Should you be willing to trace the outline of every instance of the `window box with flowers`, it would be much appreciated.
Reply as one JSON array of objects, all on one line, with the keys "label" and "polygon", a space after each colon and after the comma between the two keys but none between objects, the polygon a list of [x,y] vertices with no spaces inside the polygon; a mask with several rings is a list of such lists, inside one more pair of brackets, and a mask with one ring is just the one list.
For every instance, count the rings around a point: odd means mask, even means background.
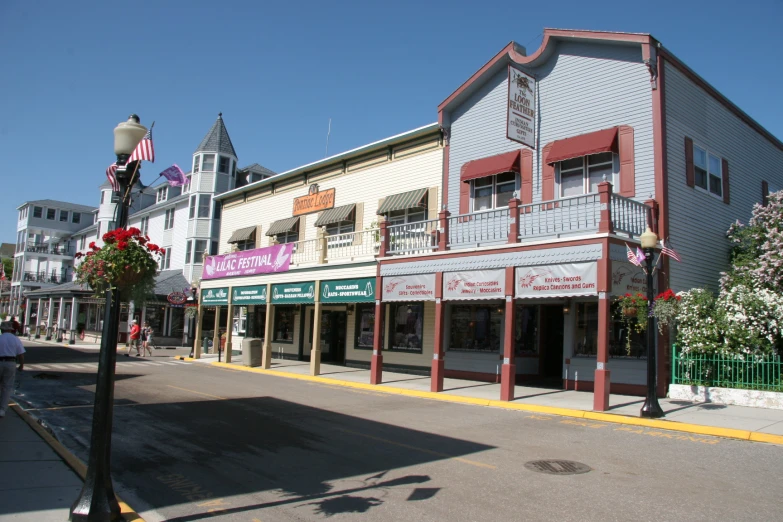
[{"label": "window box with flowers", "polygon": [[[627,293],[617,299],[619,305],[618,312],[622,321],[625,325],[629,332],[632,329],[638,333],[643,333],[646,329],[649,310],[647,297],[640,293],[633,294]],[[626,351],[627,355],[631,355],[631,335],[626,335]]]},{"label": "window box with flowers", "polygon": [[90,250],[84,255],[77,252],[76,257],[85,257],[84,261],[76,269],[77,281],[82,284],[87,284],[98,296],[110,289],[119,291],[121,300],[132,300],[138,305],[146,301],[153,293],[158,266],[158,260],[161,255],[165,254],[165,250],[150,242],[148,236],[144,236],[138,228],[132,227],[128,229],[116,229],[103,234],[104,248],[97,247],[93,241],[89,245]]}]

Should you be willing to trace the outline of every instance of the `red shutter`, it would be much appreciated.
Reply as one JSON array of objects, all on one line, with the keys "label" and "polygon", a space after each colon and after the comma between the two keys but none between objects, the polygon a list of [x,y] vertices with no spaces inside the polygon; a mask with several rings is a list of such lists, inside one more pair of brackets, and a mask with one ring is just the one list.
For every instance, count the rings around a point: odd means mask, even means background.
[{"label": "red shutter", "polygon": [[620,166],[619,195],[626,197],[631,197],[635,196],[635,170],[634,147],[634,129],[629,126],[620,126],[618,136],[618,146]]},{"label": "red shutter", "polygon": [[686,184],[690,187],[695,187],[695,175],[693,155],[693,142],[691,138],[685,137],[685,156],[686,178]]},{"label": "red shutter", "polygon": [[543,148],[542,155],[542,176],[541,199],[543,201],[555,200],[555,167],[547,162],[547,158],[552,147],[552,142]]},{"label": "red shutter", "polygon": [[722,161],[722,167],[723,199],[724,203],[729,204],[730,202],[729,172],[729,168],[728,161],[724,158]]},{"label": "red shutter", "polygon": [[767,181],[762,181],[762,206],[766,206],[768,202],[769,189]]},{"label": "red shutter", "polygon": [[462,215],[470,213],[470,182],[460,182],[459,214]]},{"label": "red shutter", "polygon": [[533,158],[532,151],[528,149],[523,149],[521,153],[521,160],[520,179],[521,183],[520,188],[520,195],[521,205],[532,204],[533,192]]}]

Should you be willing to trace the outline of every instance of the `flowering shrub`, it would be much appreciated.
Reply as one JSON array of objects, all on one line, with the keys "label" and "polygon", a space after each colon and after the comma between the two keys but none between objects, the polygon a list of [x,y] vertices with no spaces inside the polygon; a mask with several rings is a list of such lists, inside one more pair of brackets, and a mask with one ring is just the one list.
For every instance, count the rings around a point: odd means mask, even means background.
[{"label": "flowering shrub", "polygon": [[[632,329],[639,333],[646,331],[649,309],[647,297],[640,293],[634,294],[627,293],[622,296],[618,297],[617,301],[620,305],[618,309],[619,316],[629,332]],[[627,355],[631,356],[631,335],[626,335],[626,351]]]},{"label": "flowering shrub", "polygon": [[680,306],[676,319],[677,323],[677,341],[682,353],[714,353],[720,351],[723,346],[722,339],[722,334],[725,329],[725,314],[722,309],[717,306],[716,299],[713,293],[705,289],[697,288],[680,294],[681,299]]},{"label": "flowering shrub", "polygon": [[663,335],[670,324],[672,324],[677,315],[682,297],[675,294],[670,288],[664,292],[660,293],[655,299],[652,308],[651,315],[656,318],[659,332]]},{"label": "flowering shrub", "polygon": [[144,302],[153,292],[155,276],[158,269],[158,256],[165,254],[165,250],[150,242],[148,236],[142,236],[139,229],[132,227],[128,229],[116,229],[103,234],[104,248],[99,248],[93,241],[89,245],[90,250],[84,255],[77,252],[76,257],[86,259],[76,268],[77,282],[87,284],[100,296],[108,289],[119,289],[121,299],[133,300],[137,305]]}]

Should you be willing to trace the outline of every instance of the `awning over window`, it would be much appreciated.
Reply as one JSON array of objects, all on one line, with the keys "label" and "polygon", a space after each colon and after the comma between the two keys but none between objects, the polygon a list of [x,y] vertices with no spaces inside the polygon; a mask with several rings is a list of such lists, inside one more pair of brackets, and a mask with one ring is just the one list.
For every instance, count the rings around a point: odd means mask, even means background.
[{"label": "awning over window", "polygon": [[618,128],[614,127],[607,129],[560,140],[554,142],[547,158],[546,162],[550,164],[578,157],[605,152],[617,151],[617,136]]},{"label": "awning over window", "polygon": [[250,227],[242,228],[234,231],[228,241],[228,243],[235,243],[249,240],[255,238],[256,226],[252,226]]},{"label": "awning over window", "polygon": [[383,215],[396,210],[403,210],[416,207],[426,207],[424,200],[428,192],[428,188],[424,188],[389,196],[385,199],[377,211],[377,215]]},{"label": "awning over window", "polygon": [[299,221],[299,216],[278,220],[273,222],[267,231],[265,235],[268,236],[274,236],[292,231],[296,229]]},{"label": "awning over window", "polygon": [[470,161],[462,165],[460,172],[460,180],[463,182],[507,172],[520,172],[520,150],[514,151],[497,155]]},{"label": "awning over window", "polygon": [[349,204],[323,211],[315,223],[315,227],[325,226],[330,224],[348,221],[355,208],[355,204]]}]

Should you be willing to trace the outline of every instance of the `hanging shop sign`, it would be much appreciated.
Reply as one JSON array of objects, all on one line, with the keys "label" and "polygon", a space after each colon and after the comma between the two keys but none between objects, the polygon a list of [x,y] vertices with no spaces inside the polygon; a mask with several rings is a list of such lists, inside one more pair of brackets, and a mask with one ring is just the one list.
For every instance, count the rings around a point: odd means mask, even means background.
[{"label": "hanging shop sign", "polygon": [[508,80],[507,131],[507,138],[521,143],[531,148],[535,149],[536,101],[536,82],[533,77],[509,65]]},{"label": "hanging shop sign", "polygon": [[611,294],[616,296],[628,293],[634,294],[639,293],[646,295],[647,289],[646,280],[646,276],[641,267],[637,267],[630,263],[619,261],[612,261],[611,280],[612,284],[611,289]]},{"label": "hanging shop sign", "polygon": [[305,304],[314,303],[315,293],[315,282],[306,282],[304,283],[282,284],[272,285],[272,304],[278,305],[291,304]]},{"label": "hanging shop sign", "polygon": [[333,188],[320,192],[317,184],[311,184],[308,195],[299,197],[294,199],[293,216],[297,216],[317,212],[324,210],[333,208],[335,203],[335,189]]},{"label": "hanging shop sign", "polygon": [[288,271],[293,251],[293,243],[284,244],[214,256],[207,256],[204,265],[202,279],[206,280],[234,276],[240,276],[284,272]]},{"label": "hanging shop sign", "polygon": [[228,304],[228,287],[223,287],[219,288],[202,289],[200,303],[203,305],[221,305]]},{"label": "hanging shop sign", "polygon": [[499,270],[488,270],[453,272],[445,272],[443,278],[443,299],[458,300],[493,299],[505,299],[505,270]]},{"label": "hanging shop sign", "polygon": [[182,305],[187,301],[187,296],[183,292],[173,291],[167,295],[167,301],[172,305]]},{"label": "hanging shop sign", "polygon": [[539,266],[535,267],[517,267],[515,271],[516,298],[557,297],[597,295],[597,262],[589,262]]},{"label": "hanging shop sign", "polygon": [[267,298],[267,285],[258,285],[256,286],[232,287],[232,303],[237,305],[266,304]]},{"label": "hanging shop sign", "polygon": [[326,281],[321,283],[321,303],[350,303],[371,302],[375,302],[375,278],[370,278]]},{"label": "hanging shop sign", "polygon": [[435,299],[435,274],[421,274],[419,275],[389,276],[383,278],[383,301],[426,301]]}]

